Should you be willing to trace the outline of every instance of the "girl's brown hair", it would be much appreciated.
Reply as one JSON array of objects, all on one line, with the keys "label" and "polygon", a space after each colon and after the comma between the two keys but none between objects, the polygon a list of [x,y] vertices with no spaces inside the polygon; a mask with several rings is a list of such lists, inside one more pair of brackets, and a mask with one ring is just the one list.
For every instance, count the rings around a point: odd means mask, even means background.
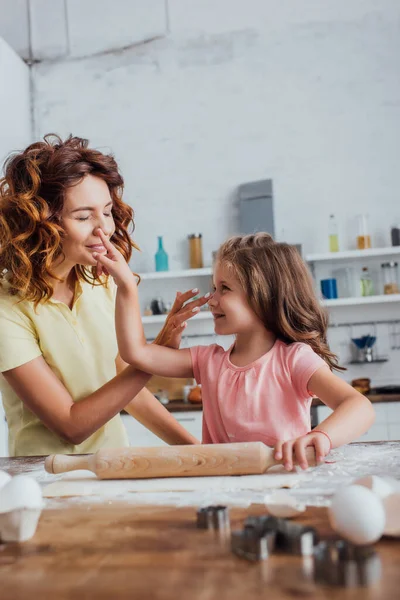
[{"label": "girl's brown hair", "polygon": [[[131,256],[132,248],[137,246],[131,240],[128,229],[131,224],[134,230],[133,209],[122,201],[123,180],[114,157],[89,148],[87,139],[70,136],[64,141],[56,134],[47,134],[43,140],[32,144],[23,152],[10,156],[4,167],[4,176],[0,181],[0,275],[7,278],[11,293],[37,304],[50,298],[53,294],[52,265],[62,254],[62,241],[64,232],[61,217],[66,190],[77,184],[88,174],[101,178],[108,186],[113,203],[112,211],[115,224],[115,232],[110,239],[128,261]],[[76,278],[98,285],[105,283],[98,278],[95,267],[75,265]]]},{"label": "girl's brown hair", "polygon": [[306,265],[295,247],[285,243],[276,243],[268,233],[257,233],[252,235],[232,237],[222,244],[217,253],[216,259],[228,267],[238,279],[246,293],[251,307],[268,330],[272,332],[285,343],[302,342],[308,344],[328,365],[331,369],[346,370],[339,366],[336,355],[329,350],[326,337],[328,322],[327,312],[322,308],[315,294],[312,278]]}]

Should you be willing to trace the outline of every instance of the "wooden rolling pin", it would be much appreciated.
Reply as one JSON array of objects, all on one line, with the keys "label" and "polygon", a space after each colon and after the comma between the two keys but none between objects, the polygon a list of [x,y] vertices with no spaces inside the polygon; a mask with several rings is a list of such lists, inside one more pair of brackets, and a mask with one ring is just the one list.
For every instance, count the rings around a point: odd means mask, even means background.
[{"label": "wooden rolling pin", "polygon": [[[92,471],[101,479],[126,479],[201,476],[236,475],[261,474],[267,471],[270,467],[283,463],[274,459],[274,449],[260,442],[236,443],[137,448],[101,449],[94,454],[81,456],[55,455],[48,456],[45,461],[45,470],[49,473],[57,474],[64,472],[84,469]],[[309,446],[306,450],[307,461],[310,466],[316,466],[315,448]]]}]

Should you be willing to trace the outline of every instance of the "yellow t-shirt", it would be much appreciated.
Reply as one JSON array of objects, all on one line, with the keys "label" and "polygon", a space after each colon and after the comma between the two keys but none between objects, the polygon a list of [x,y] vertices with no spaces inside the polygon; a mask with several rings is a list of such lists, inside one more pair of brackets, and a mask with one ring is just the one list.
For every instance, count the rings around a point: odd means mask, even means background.
[{"label": "yellow t-shirt", "polygon": [[[107,286],[93,286],[85,282],[77,283],[74,305],[72,309],[60,301],[50,300],[35,309],[32,302],[24,301],[18,303],[18,297],[7,294],[7,283],[0,285],[0,373],[24,364],[41,355],[66,388],[76,403],[102,386],[116,375],[115,358],[118,353],[114,320],[116,286],[110,277]],[[23,403],[1,374],[0,387],[9,430],[9,456],[43,455],[54,453],[90,453],[102,448],[129,446],[127,434],[119,414],[79,445],[70,444],[48,429]]]}]

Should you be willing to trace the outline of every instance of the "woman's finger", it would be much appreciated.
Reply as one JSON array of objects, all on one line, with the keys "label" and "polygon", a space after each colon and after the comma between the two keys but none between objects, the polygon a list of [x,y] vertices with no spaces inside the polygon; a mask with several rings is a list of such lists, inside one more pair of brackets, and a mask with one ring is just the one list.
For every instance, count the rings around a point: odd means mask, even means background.
[{"label": "woman's finger", "polygon": [[176,313],[171,317],[173,325],[175,328],[180,327],[183,322],[185,322],[190,319],[196,315],[200,312],[200,308],[198,307],[186,309],[186,307],[185,307]]},{"label": "woman's finger", "polygon": [[211,297],[211,295],[209,292],[195,300],[190,301],[192,302],[187,302],[183,308],[184,309],[192,309],[196,307],[200,307],[203,306],[208,303]]},{"label": "woman's finger", "polygon": [[98,228],[95,232],[95,234],[99,236],[101,240],[107,251],[108,257],[113,259],[116,260],[116,259],[119,253],[120,254],[113,244],[111,242],[107,236],[104,233],[101,228]]},{"label": "woman's finger", "polygon": [[193,297],[198,294],[199,290],[195,288],[187,291],[183,293],[179,292],[178,291],[175,300],[171,309],[170,314],[174,314],[181,310],[184,304]]}]

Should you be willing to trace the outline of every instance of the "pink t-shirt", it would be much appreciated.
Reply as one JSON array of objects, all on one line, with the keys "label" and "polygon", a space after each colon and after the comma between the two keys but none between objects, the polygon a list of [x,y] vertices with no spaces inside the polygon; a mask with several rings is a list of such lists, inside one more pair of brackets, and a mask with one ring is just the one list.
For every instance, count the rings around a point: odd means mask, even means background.
[{"label": "pink t-shirt", "polygon": [[232,347],[226,351],[220,345],[198,346],[190,348],[195,380],[202,385],[203,417],[203,443],[219,443],[253,441],[261,441],[270,446],[274,446],[279,439],[284,441],[301,436],[309,432],[311,427],[310,418],[311,397],[308,388],[308,382],[315,371],[323,366],[327,367],[325,361],[315,353],[309,345],[302,343],[287,344],[277,339],[270,352],[244,367],[238,367],[232,364],[229,358]]}]

